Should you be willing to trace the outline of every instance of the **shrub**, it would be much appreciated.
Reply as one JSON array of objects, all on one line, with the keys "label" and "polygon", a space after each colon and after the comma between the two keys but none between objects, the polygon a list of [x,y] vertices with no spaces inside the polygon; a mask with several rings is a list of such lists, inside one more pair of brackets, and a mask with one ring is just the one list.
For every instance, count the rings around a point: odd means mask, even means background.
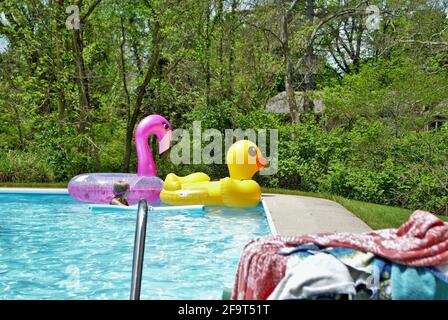
[{"label": "shrub", "polygon": [[191,112],[186,115],[187,123],[190,127],[194,121],[200,121],[202,129],[207,129],[211,128],[219,130],[223,132],[226,129],[233,128],[234,124],[235,118],[238,113],[237,109],[230,102],[226,101],[222,101],[221,103],[210,107],[204,106],[198,106],[194,108]]},{"label": "shrub", "polygon": [[20,182],[24,181],[31,182],[54,182],[54,174],[50,166],[45,161],[41,159],[39,155],[27,152],[17,151],[8,151],[0,155],[0,182]]},{"label": "shrub", "polygon": [[97,157],[95,157],[96,150],[95,149],[98,145],[104,148],[104,144],[101,141],[93,142],[88,133],[82,135],[78,133],[77,128],[73,126],[67,125],[60,126],[55,120],[43,118],[40,123],[36,124],[34,138],[27,148],[27,151],[35,154],[39,154],[40,158],[47,163],[54,173],[54,179],[57,181],[66,181],[79,173],[88,172],[93,172],[101,170],[100,163],[101,152],[97,151]]}]

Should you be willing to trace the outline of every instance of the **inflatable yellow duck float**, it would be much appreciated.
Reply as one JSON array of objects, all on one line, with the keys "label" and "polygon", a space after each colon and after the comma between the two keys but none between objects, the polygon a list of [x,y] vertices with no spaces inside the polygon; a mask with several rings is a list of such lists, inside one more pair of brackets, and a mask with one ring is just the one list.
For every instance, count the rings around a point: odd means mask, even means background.
[{"label": "inflatable yellow duck float", "polygon": [[230,176],[216,181],[210,181],[210,177],[204,173],[200,172],[194,173],[184,177],[179,177],[172,173],[168,174],[164,182],[163,190],[161,192],[160,197],[163,202],[174,205],[218,205],[242,207],[249,207],[256,206],[259,202],[261,198],[261,189],[257,182],[251,180],[255,173],[264,168],[267,162],[256,145],[252,142],[247,140],[240,140],[235,143],[229,148],[226,158]]}]

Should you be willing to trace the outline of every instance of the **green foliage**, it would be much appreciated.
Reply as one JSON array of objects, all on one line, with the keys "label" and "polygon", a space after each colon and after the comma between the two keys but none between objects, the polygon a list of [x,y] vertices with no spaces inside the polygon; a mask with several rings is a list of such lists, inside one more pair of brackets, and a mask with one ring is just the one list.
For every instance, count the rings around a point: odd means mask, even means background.
[{"label": "green foliage", "polygon": [[27,152],[31,152],[48,165],[54,174],[55,181],[65,181],[71,177],[82,172],[88,172],[95,168],[95,160],[90,155],[89,149],[93,147],[89,138],[87,135],[78,135],[75,128],[70,126],[60,126],[50,118],[42,117],[34,125],[35,132],[32,141],[27,148]]},{"label": "green foliage", "polygon": [[191,125],[195,121],[200,121],[202,129],[216,129],[223,132],[227,128],[232,128],[235,120],[235,116],[238,111],[233,105],[233,104],[227,101],[222,101],[217,105],[212,107],[202,106],[198,106],[193,109],[186,117],[187,122]]},{"label": "green foliage", "polygon": [[238,117],[235,118],[234,126],[238,128],[245,129],[278,129],[283,126],[288,120],[289,115],[268,113],[260,109],[256,109],[248,113],[244,114],[240,113]]},{"label": "green foliage", "polygon": [[[325,87],[323,91],[323,96],[326,107],[327,116],[338,119],[340,124],[350,127],[360,118],[375,120],[380,120],[390,128],[394,130],[394,134],[403,134],[410,130],[418,130],[431,121],[435,114],[441,112],[439,104],[444,101],[448,100],[448,75],[443,73],[429,73],[404,56],[396,56],[393,61],[386,61],[382,60],[364,65],[359,73],[344,77],[341,84]],[[446,106],[443,113],[447,114]]]},{"label": "green foliage", "polygon": [[278,179],[280,187],[289,187],[296,188],[307,191],[317,191],[320,177],[325,174],[329,163],[333,159],[337,159],[344,156],[346,149],[344,145],[344,141],[337,131],[330,134],[325,134],[322,128],[318,124],[311,122],[301,124],[284,126],[280,129],[279,154],[279,166]]},{"label": "green foliage", "polygon": [[35,182],[50,182],[54,180],[54,174],[51,167],[46,162],[41,159],[39,155],[28,152],[27,153],[18,151],[10,151],[0,154],[0,182],[18,182],[22,181]]},{"label": "green foliage", "polygon": [[438,131],[419,133],[411,132],[404,136],[398,137],[391,135],[387,127],[379,122],[368,123],[359,120],[351,131],[337,129],[327,134],[317,123],[306,123],[280,127],[279,160],[279,170],[276,176],[261,180],[265,186],[287,188],[313,192],[324,192],[362,201],[394,205],[414,209],[420,208],[434,211],[447,202],[448,166],[447,125]]}]

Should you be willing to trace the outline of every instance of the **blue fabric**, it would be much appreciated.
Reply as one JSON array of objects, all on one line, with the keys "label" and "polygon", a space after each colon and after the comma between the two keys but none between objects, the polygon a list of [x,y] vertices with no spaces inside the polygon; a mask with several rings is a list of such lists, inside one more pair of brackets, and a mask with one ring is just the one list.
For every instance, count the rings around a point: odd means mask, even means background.
[{"label": "blue fabric", "polygon": [[390,270],[390,264],[385,260],[381,258],[375,257],[372,264],[372,281],[369,285],[369,289],[372,290],[372,294],[371,299],[380,299],[382,295],[381,294],[381,290],[382,286],[381,285],[382,281],[389,280]]},{"label": "blue fabric", "polygon": [[428,267],[429,271],[432,273],[441,280],[446,283],[448,283],[448,270],[444,271],[443,271],[436,267]]},{"label": "blue fabric", "polygon": [[392,266],[391,278],[392,298],[394,300],[444,300],[448,299],[448,284],[444,282],[434,275],[434,273],[428,268],[409,267],[393,263]]}]

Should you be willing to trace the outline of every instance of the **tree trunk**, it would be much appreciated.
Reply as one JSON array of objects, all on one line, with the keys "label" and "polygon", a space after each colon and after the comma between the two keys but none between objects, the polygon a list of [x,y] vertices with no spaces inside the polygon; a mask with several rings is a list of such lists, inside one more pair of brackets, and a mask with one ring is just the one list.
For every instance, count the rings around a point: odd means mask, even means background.
[{"label": "tree trunk", "polygon": [[281,33],[280,35],[284,58],[285,77],[284,77],[286,94],[290,112],[291,120],[294,124],[300,122],[300,111],[295,98],[294,81],[293,79],[294,75],[294,66],[291,60],[290,50],[289,43],[289,34],[288,25],[292,19],[292,15],[299,0],[294,0],[290,6],[283,14],[281,18],[280,25],[280,29]]},{"label": "tree trunk", "polygon": [[356,73],[359,73],[360,69],[361,56],[362,40],[364,29],[364,21],[360,18],[359,21],[356,32],[357,30],[356,46],[353,60],[354,68]]},{"label": "tree trunk", "polygon": [[206,56],[205,67],[205,79],[206,89],[205,87],[206,103],[207,107],[210,107],[210,101],[211,81],[211,66],[210,68],[211,60],[210,53],[211,41],[210,20],[211,10],[210,5],[211,5],[209,0],[207,0],[206,18],[205,33],[205,51]]},{"label": "tree trunk", "polygon": [[[126,71],[125,58],[124,49],[126,41],[125,34],[125,30],[124,25],[123,18],[121,18],[121,28],[122,40],[120,46],[120,56],[121,66],[122,80],[123,88],[125,93],[127,108],[126,112],[127,116],[126,135],[126,142],[128,141],[129,129],[131,126],[131,102],[130,95],[128,89],[126,77]],[[125,153],[124,160],[125,158],[124,164],[124,168],[123,168],[125,172],[129,172],[129,162],[131,151],[131,146],[126,143]],[[131,144],[132,142],[132,131],[131,133]]]},{"label": "tree trunk", "polygon": [[129,124],[131,112],[131,101],[130,94],[128,89],[127,80],[126,66],[125,61],[125,55],[124,50],[126,42],[126,37],[124,24],[123,19],[121,16],[120,23],[122,40],[120,44],[120,58],[121,70],[122,82],[126,100],[127,110],[127,123]]},{"label": "tree trunk", "polygon": [[[306,93],[312,91],[316,88],[316,84],[314,78],[315,69],[316,65],[313,42],[309,40],[309,43],[306,49],[304,61],[305,65],[304,82],[304,92]],[[315,0],[307,0],[305,13],[306,19],[309,25],[312,26],[314,21]],[[311,100],[305,93],[304,98],[304,102],[303,111],[305,114],[308,113],[313,112],[314,107],[312,98]]]},{"label": "tree trunk", "polygon": [[227,97],[233,97],[234,77],[234,70],[233,72],[235,57],[235,37],[234,35],[236,22],[236,13],[238,4],[238,0],[232,0],[231,7],[229,33],[228,32],[229,42],[229,52],[228,56],[227,77]]},{"label": "tree trunk", "polygon": [[284,57],[285,73],[285,87],[290,113],[292,123],[298,123],[300,120],[300,111],[295,98],[295,92],[293,82],[294,67],[290,56],[289,40],[288,23],[288,18],[286,14],[282,17],[281,26],[281,31]]},{"label": "tree trunk", "polygon": [[88,118],[90,107],[90,100],[88,86],[88,81],[83,54],[83,35],[81,30],[73,30],[73,48],[76,66],[77,76],[76,80],[77,82],[79,93],[80,114],[79,115],[79,133],[84,134],[88,125]]},{"label": "tree trunk", "polygon": [[[62,57],[61,56],[63,39],[62,41],[62,30],[63,26],[56,17],[56,39],[55,43],[56,47],[56,76],[58,95],[58,117],[61,124],[64,122],[66,110],[65,94],[64,90],[63,71]],[[57,0],[57,8],[56,12],[61,15],[64,11],[63,0]]]},{"label": "tree trunk", "polygon": [[219,72],[219,79],[220,89],[221,95],[225,94],[224,71],[223,65],[224,63],[223,57],[224,47],[224,13],[223,0],[218,0],[217,3],[217,17],[219,24],[219,43],[218,50]]}]

